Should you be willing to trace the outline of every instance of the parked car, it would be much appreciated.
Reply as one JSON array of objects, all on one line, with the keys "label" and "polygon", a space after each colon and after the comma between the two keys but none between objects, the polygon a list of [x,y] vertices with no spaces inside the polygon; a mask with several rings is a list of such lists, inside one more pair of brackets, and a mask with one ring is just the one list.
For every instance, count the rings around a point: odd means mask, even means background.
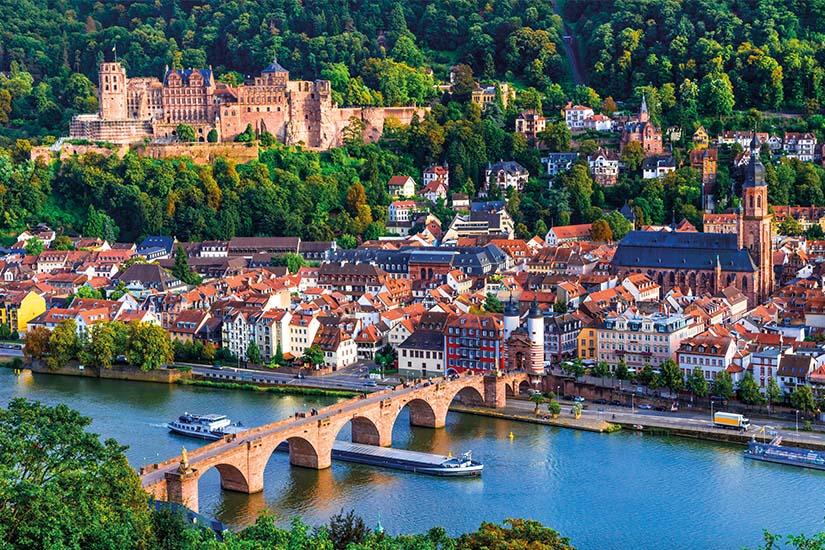
[{"label": "parked car", "polygon": [[586,399],[581,396],[577,396],[573,397],[573,399],[574,402],[583,403],[585,400]]},{"label": "parked car", "polygon": [[609,403],[609,405],[614,406],[621,406],[623,405],[621,401],[619,400],[611,400]]},{"label": "parked car", "polygon": [[594,404],[598,404],[600,405],[607,404],[608,402],[606,399],[600,398],[593,401]]},{"label": "parked car", "polygon": [[651,404],[647,403],[643,403],[638,406],[638,408],[641,410],[649,410],[653,409],[653,406]]},{"label": "parked car", "polygon": [[364,382],[364,385],[368,387],[375,387],[377,386],[377,382],[374,380],[366,380],[368,381]]}]

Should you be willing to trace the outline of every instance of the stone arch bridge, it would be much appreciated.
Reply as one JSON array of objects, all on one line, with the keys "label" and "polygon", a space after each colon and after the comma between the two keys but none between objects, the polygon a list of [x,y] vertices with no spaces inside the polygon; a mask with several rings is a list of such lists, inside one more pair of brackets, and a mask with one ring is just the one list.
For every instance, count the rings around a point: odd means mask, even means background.
[{"label": "stone arch bridge", "polygon": [[342,428],[351,421],[353,442],[387,447],[391,444],[393,427],[403,407],[409,407],[410,423],[415,426],[444,428],[450,403],[457,397],[464,403],[499,408],[505,405],[507,395],[515,395],[530,385],[526,373],[490,374],[472,374],[436,379],[424,383],[401,385],[355,398],[320,409],[315,415],[302,414],[227,437],[194,450],[185,457],[181,456],[140,468],[141,486],[156,499],[183,504],[194,511],[198,511],[198,479],[213,467],[219,471],[222,489],[252,494],[264,489],[264,469],[277,446],[286,441],[289,447],[289,458],[292,465],[317,469],[330,468],[333,442]]}]

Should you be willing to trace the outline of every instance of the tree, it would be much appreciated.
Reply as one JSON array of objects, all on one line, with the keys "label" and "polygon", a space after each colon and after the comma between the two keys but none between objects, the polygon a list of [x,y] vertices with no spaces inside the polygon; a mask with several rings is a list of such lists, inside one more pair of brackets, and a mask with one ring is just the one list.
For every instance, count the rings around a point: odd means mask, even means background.
[{"label": "tree", "polygon": [[345,515],[342,508],[341,513],[331,516],[328,527],[329,533],[329,537],[332,542],[334,550],[347,550],[350,544],[361,544],[370,531],[366,526],[362,518],[352,510]]},{"label": "tree", "polygon": [[744,403],[750,405],[760,405],[765,403],[765,399],[760,392],[758,383],[756,382],[752,373],[748,370],[739,385],[739,399]]},{"label": "tree", "polygon": [[611,371],[607,362],[603,361],[599,361],[595,366],[593,370],[593,375],[598,377],[603,378],[607,377],[611,375]]},{"label": "tree", "polygon": [[598,242],[611,242],[613,239],[612,231],[608,222],[604,219],[598,219],[592,223],[590,233],[591,240]]},{"label": "tree", "polygon": [[548,412],[555,417],[559,415],[561,412],[561,406],[557,401],[553,400],[551,400],[548,404],[547,409],[548,407]]},{"label": "tree", "polygon": [[50,246],[51,249],[56,250],[63,250],[61,251],[70,250],[74,250],[74,245],[69,237],[65,235],[60,235],[53,240]]},{"label": "tree", "polygon": [[182,246],[178,245],[175,252],[175,261],[173,266],[172,273],[178,280],[190,285],[196,285],[202,283],[202,277],[191,269],[188,263],[188,257]]},{"label": "tree", "polygon": [[255,340],[250,340],[246,350],[246,357],[249,362],[253,364],[257,365],[262,363],[262,358],[260,349]]},{"label": "tree", "polygon": [[565,372],[573,376],[577,379],[584,375],[586,370],[580,358],[574,357],[573,359],[564,362],[563,365]]},{"label": "tree", "polygon": [[288,252],[278,256],[273,256],[270,262],[270,265],[275,266],[286,266],[289,273],[297,273],[302,267],[306,267],[307,264],[303,257],[296,253]]},{"label": "tree", "polygon": [[97,435],[86,431],[92,420],[61,404],[53,407],[15,397],[0,413],[0,469],[0,481],[0,539],[5,548],[150,548],[151,523],[145,493],[136,472],[127,461],[123,447],[111,439],[101,442]]},{"label": "tree", "polygon": [[483,306],[484,310],[490,313],[502,313],[504,310],[504,306],[496,295],[492,293],[487,293]]},{"label": "tree", "polygon": [[618,211],[614,210],[604,215],[603,218],[607,222],[610,227],[613,240],[619,241],[629,232],[633,230],[633,223]]},{"label": "tree", "polygon": [[469,65],[463,64],[459,64],[452,68],[452,76],[451,95],[456,101],[463,102],[469,101],[476,84],[472,69]]},{"label": "tree", "polygon": [[102,322],[92,325],[89,329],[89,333],[88,337],[83,344],[83,350],[81,357],[84,363],[94,367],[106,369],[111,368],[113,359],[124,350],[118,349],[114,323]]},{"label": "tree", "polygon": [[766,392],[766,397],[768,401],[768,404],[781,403],[784,399],[784,394],[778,385],[774,378],[770,378],[767,385]]},{"label": "tree", "polygon": [[77,326],[74,319],[66,319],[58,324],[52,332],[49,338],[49,354],[46,361],[48,368],[54,370],[64,366],[70,361],[76,358],[80,350],[80,341],[77,334]]},{"label": "tree", "polygon": [[707,397],[709,389],[707,381],[704,376],[702,369],[699,367],[695,367],[689,376],[687,382],[687,387],[692,393],[694,395],[699,398]]},{"label": "tree", "polygon": [[375,362],[382,366],[385,370],[390,369],[393,365],[397,357],[397,353],[394,347],[389,344],[387,344],[379,350],[375,356]]},{"label": "tree", "polygon": [[44,244],[37,237],[29,239],[25,242],[24,248],[27,255],[34,256],[38,256],[43,253],[44,249]]},{"label": "tree", "polygon": [[568,539],[560,536],[558,532],[543,526],[538,521],[521,519],[506,519],[503,525],[485,522],[480,527],[478,531],[458,537],[456,547],[461,550],[513,550],[520,549],[541,550],[575,550]]},{"label": "tree", "polygon": [[570,151],[571,133],[567,125],[563,120],[559,122],[547,124],[544,131],[539,132],[537,136],[551,152],[565,152]]},{"label": "tree", "polygon": [[197,141],[196,135],[194,129],[189,125],[184,123],[180,123],[176,128],[176,134],[179,141],[190,143]]},{"label": "tree", "polygon": [[217,143],[219,140],[219,135],[216,129],[213,128],[208,132],[207,137],[207,142],[210,143]]},{"label": "tree", "polygon": [[284,365],[284,357],[281,342],[279,341],[277,345],[275,353],[272,358],[271,364],[278,366]]},{"label": "tree", "polygon": [[535,404],[534,414],[539,414],[539,409],[540,405],[546,403],[546,398],[539,392],[531,394],[528,400]]},{"label": "tree", "polygon": [[728,400],[732,398],[734,394],[733,382],[729,373],[725,370],[718,373],[712,384],[712,390],[713,394],[719,396],[724,400]]},{"label": "tree", "polygon": [[138,366],[145,371],[154,370],[174,361],[174,352],[168,332],[158,325],[142,322],[129,324],[126,340],[125,354],[130,364]]},{"label": "tree", "polygon": [[625,362],[623,356],[619,362],[614,372],[616,379],[621,380],[627,380],[631,377],[627,366]]},{"label": "tree", "polygon": [[554,313],[560,314],[564,314],[568,312],[569,306],[565,300],[557,299],[553,304],[553,309]]},{"label": "tree", "polygon": [[324,353],[322,349],[317,345],[313,344],[313,345],[305,349],[303,360],[304,363],[308,363],[312,366],[316,366],[324,364]]},{"label": "tree", "polygon": [[33,360],[39,360],[45,357],[49,352],[49,341],[51,333],[46,327],[39,326],[31,330],[26,334],[23,352],[24,356]]},{"label": "tree", "polygon": [[791,405],[796,409],[805,413],[813,412],[817,408],[811,387],[806,385],[798,385],[792,393],[790,397]]},{"label": "tree", "polygon": [[630,141],[624,148],[621,154],[620,160],[626,165],[628,171],[632,173],[637,173],[641,170],[645,157],[645,153],[640,142],[636,141]]},{"label": "tree", "polygon": [[672,359],[668,359],[660,365],[659,371],[661,383],[673,392],[678,392],[684,387],[684,377],[676,362]]}]

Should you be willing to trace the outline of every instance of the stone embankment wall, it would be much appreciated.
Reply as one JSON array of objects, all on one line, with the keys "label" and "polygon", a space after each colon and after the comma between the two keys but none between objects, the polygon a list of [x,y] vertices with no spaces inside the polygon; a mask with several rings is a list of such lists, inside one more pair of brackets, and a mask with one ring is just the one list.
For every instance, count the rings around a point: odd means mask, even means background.
[{"label": "stone embankment wall", "polygon": [[54,370],[50,369],[41,361],[24,362],[23,366],[35,373],[65,375],[107,379],[151,382],[171,384],[183,379],[187,380],[191,379],[191,371],[176,369],[158,369],[150,371],[144,371],[136,367],[128,366],[114,366],[110,369],[99,370],[91,367],[85,367],[81,370],[77,362],[73,361],[63,367]]}]

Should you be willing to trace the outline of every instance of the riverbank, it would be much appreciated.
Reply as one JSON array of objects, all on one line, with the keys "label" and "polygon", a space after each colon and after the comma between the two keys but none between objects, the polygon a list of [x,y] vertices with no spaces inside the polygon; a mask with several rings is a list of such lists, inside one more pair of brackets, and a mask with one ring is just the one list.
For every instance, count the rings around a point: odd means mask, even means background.
[{"label": "riverbank", "polygon": [[[570,429],[600,433],[611,433],[623,429],[658,437],[676,437],[746,446],[754,437],[754,431],[742,432],[699,425],[693,426],[684,423],[677,426],[665,421],[657,421],[658,417],[623,414],[609,422],[584,415],[577,420],[571,416],[561,415],[555,419],[544,414],[537,415],[522,408],[508,407],[493,409],[455,404],[450,407],[451,411],[515,421],[546,425]],[[818,434],[811,432],[782,433],[784,445],[820,450],[825,450],[825,440]],[[756,435],[759,440],[765,439],[764,435]]]},{"label": "riverbank", "polygon": [[[129,381],[150,382],[156,383],[171,384],[177,383],[182,380],[190,379],[192,375],[191,371],[186,369],[159,369],[144,371],[136,367],[118,365],[108,369],[99,369],[81,365],[75,361],[56,369],[50,369],[40,361],[23,362],[22,368],[38,374],[44,374]],[[12,368],[11,363],[5,363],[1,366]]]},{"label": "riverbank", "polygon": [[354,397],[360,393],[344,390],[331,390],[320,388],[303,386],[281,385],[262,386],[254,384],[230,382],[216,382],[209,380],[194,378],[195,379],[179,380],[177,383],[181,385],[207,387],[219,389],[225,389],[272,393],[277,394],[283,394],[348,398]]},{"label": "riverbank", "polygon": [[488,417],[532,423],[599,433],[612,433],[622,428],[617,424],[582,416],[578,420],[571,416],[559,415],[556,419],[547,414],[536,414],[511,407],[506,407],[494,409],[490,408],[468,406],[461,404],[454,404],[449,407],[451,411]]}]

